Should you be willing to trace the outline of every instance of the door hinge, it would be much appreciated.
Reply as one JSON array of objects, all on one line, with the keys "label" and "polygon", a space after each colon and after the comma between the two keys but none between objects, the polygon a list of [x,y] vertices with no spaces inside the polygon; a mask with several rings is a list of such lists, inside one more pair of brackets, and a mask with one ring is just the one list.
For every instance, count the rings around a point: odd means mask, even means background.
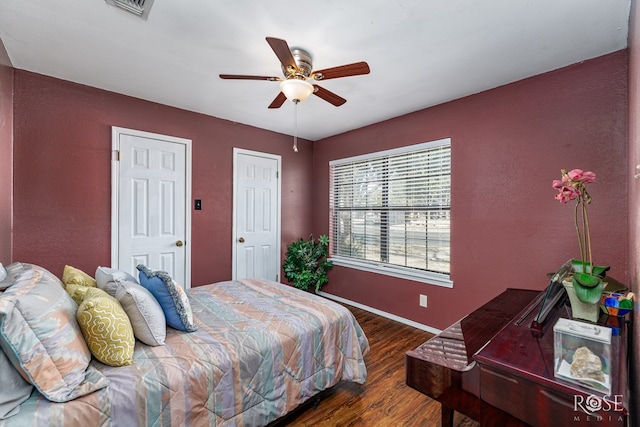
[{"label": "door hinge", "polygon": [[279,179],[279,171],[276,171],[276,179]]},{"label": "door hinge", "polygon": [[275,281],[278,282],[279,282],[279,274],[276,274],[276,276]]},{"label": "door hinge", "polygon": [[116,161],[120,161],[120,150],[114,150],[114,160]]}]

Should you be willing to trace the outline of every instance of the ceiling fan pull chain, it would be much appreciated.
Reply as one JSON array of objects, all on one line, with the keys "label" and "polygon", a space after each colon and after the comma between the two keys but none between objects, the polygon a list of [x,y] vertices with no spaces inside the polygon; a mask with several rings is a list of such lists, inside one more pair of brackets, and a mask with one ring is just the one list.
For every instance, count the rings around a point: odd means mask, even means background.
[{"label": "ceiling fan pull chain", "polygon": [[297,106],[299,102],[298,100],[293,100],[294,106],[294,137],[293,150],[294,152],[298,152],[297,141]]}]

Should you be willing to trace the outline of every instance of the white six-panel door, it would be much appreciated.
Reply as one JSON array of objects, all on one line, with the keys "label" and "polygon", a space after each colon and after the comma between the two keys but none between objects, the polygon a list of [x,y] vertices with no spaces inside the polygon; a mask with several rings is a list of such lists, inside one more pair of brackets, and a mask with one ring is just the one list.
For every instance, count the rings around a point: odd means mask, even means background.
[{"label": "white six-panel door", "polygon": [[152,269],[166,271],[183,287],[190,287],[190,213],[189,209],[190,191],[190,140],[119,128],[114,128],[114,149],[116,153],[114,172],[118,181],[114,185],[116,209],[112,237],[115,241],[112,245],[112,265],[137,277],[136,265],[143,264]]},{"label": "white six-panel door", "polygon": [[234,192],[233,275],[233,279],[250,278],[260,278],[279,281],[280,263],[280,156],[238,149],[234,149]]}]

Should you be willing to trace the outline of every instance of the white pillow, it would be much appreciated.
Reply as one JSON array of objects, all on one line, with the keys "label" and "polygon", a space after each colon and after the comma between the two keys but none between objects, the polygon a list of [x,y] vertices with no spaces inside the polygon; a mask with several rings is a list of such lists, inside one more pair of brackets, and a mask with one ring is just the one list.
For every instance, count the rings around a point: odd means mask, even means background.
[{"label": "white pillow", "polygon": [[99,266],[96,270],[95,277],[98,287],[106,292],[111,296],[115,297],[116,291],[119,284],[126,281],[137,283],[139,282],[130,274],[124,271],[112,268]]},{"label": "white pillow", "polygon": [[162,308],[153,295],[146,289],[137,283],[129,281],[123,281],[118,284],[115,295],[129,317],[136,338],[147,345],[154,346],[162,345],[165,343],[166,331],[166,319]]},{"label": "white pillow", "polygon": [[7,276],[7,272],[5,268],[3,266],[1,262],[0,264],[0,282],[4,280]]}]

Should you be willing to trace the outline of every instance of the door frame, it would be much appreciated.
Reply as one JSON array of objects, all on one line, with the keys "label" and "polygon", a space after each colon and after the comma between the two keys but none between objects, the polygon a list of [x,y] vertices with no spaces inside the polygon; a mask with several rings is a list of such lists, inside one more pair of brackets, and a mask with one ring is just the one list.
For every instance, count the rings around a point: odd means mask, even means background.
[{"label": "door frame", "polygon": [[239,148],[233,147],[233,178],[232,213],[232,280],[236,280],[237,266],[237,253],[236,244],[238,236],[237,233],[237,193],[238,179],[237,175],[238,169],[237,164],[239,155],[245,155],[268,158],[277,161],[277,187],[276,204],[277,208],[276,219],[276,259],[278,280],[281,281],[280,273],[281,269],[281,242],[282,238],[281,231],[281,185],[282,179],[281,175],[282,157],[278,155]]},{"label": "door frame", "polygon": [[185,257],[185,283],[182,284],[186,290],[191,287],[191,225],[192,221],[191,214],[192,182],[192,141],[188,139],[142,131],[112,126],[112,141],[111,162],[112,166],[111,201],[111,268],[118,268],[119,238],[117,230],[119,229],[119,215],[120,195],[119,191],[120,179],[120,163],[119,159],[120,147],[120,136],[124,134],[139,137],[159,140],[167,142],[185,145],[185,218],[185,243],[184,247]]}]

